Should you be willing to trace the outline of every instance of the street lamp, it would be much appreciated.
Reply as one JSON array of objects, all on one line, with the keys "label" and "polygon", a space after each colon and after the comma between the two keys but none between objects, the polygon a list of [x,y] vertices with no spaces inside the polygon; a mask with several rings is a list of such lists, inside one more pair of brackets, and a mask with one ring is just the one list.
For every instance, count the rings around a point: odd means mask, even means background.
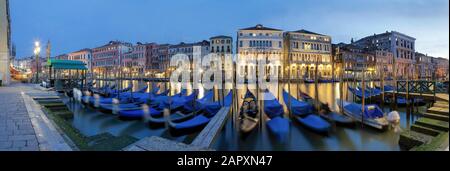
[{"label": "street lamp", "polygon": [[36,57],[36,82],[38,85],[39,81],[38,79],[39,77],[39,55],[41,50],[39,41],[36,41],[35,44],[34,53]]}]

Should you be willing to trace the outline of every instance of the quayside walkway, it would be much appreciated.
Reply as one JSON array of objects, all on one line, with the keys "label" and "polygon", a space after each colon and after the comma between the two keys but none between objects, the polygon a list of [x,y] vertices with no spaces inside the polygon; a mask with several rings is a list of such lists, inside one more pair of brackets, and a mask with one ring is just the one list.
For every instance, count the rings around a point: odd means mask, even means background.
[{"label": "quayside walkway", "polygon": [[32,97],[41,96],[55,96],[54,92],[45,91],[39,88],[39,86],[31,84],[23,84],[18,82],[14,82],[10,85],[5,87],[0,87],[0,151],[70,151],[71,149],[67,144],[62,136],[56,129],[48,118],[44,114],[39,106],[32,99]]}]

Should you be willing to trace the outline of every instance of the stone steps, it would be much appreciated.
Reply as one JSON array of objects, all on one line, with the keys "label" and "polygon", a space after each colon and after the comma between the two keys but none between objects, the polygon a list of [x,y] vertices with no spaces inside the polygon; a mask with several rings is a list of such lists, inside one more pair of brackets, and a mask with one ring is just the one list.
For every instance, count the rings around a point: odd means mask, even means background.
[{"label": "stone steps", "polygon": [[448,132],[449,130],[449,123],[444,121],[436,120],[428,118],[421,118],[415,122],[415,124],[421,126],[433,129],[435,130],[444,131]]},{"label": "stone steps", "polygon": [[431,142],[415,147],[410,150],[412,151],[448,151],[449,141],[449,133],[447,132],[439,134],[437,137],[435,137]]},{"label": "stone steps", "polygon": [[449,103],[447,102],[438,101],[432,105],[434,106],[433,107],[445,108],[449,108]]},{"label": "stone steps", "polygon": [[423,126],[415,124],[416,125],[412,125],[411,130],[412,131],[413,131],[424,134],[429,135],[435,137],[439,135],[439,134],[443,132],[438,130],[437,130]]},{"label": "stone steps", "polygon": [[448,108],[432,107],[428,109],[427,112],[428,113],[437,114],[449,116],[449,108]]},{"label": "stone steps", "polygon": [[449,122],[449,116],[442,115],[438,114],[428,113],[422,113],[421,115],[426,118],[428,118],[442,121]]},{"label": "stone steps", "polygon": [[412,148],[426,144],[432,141],[433,137],[433,136],[428,135],[424,134],[409,130],[406,130],[400,134],[399,144],[403,149],[408,150],[412,149]]}]

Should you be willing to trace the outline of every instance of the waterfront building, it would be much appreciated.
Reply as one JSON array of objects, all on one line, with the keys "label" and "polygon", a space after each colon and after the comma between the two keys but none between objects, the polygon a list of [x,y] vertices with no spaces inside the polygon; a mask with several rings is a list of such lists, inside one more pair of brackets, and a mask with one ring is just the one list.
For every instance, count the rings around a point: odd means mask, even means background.
[{"label": "waterfront building", "polygon": [[353,43],[353,44],[367,48],[374,49],[385,50],[393,53],[394,59],[394,63],[396,70],[397,77],[402,78],[411,77],[414,72],[414,66],[416,61],[415,54],[415,41],[416,39],[410,36],[394,31],[390,31],[392,32],[387,32],[379,34],[374,34],[373,36],[369,36],[361,39]]},{"label": "waterfront building", "polygon": [[432,58],[432,60],[435,66],[435,78],[439,80],[449,80],[449,60],[445,58],[439,57],[437,58]]},{"label": "waterfront building", "polygon": [[286,59],[288,63],[290,63],[292,71],[291,78],[296,79],[310,79],[310,80],[315,78],[315,70],[318,66],[318,78],[327,79],[333,79],[333,69],[331,37],[329,36],[320,34],[305,30],[299,30],[297,31],[292,31],[284,33],[285,47],[287,53]]},{"label": "waterfront building", "polygon": [[[204,41],[193,43],[185,43],[183,42],[179,44],[175,45],[170,45],[169,48],[169,61],[162,61],[165,63],[170,64],[170,59],[174,56],[178,54],[182,54],[186,55],[189,59],[191,64],[191,68],[196,68],[197,66],[193,63],[194,55],[198,55],[201,59],[210,53],[210,42],[205,40],[202,40]],[[169,68],[169,77],[171,72],[174,68],[168,67],[168,66],[165,68]]]},{"label": "waterfront building", "polygon": [[11,47],[12,49],[11,42],[11,36],[10,19],[9,0],[0,0],[0,85],[9,85],[10,83],[10,63]]},{"label": "waterfront building", "polygon": [[219,36],[215,36],[210,38],[210,52],[213,53],[217,54],[223,61],[222,64],[222,69],[227,70],[227,71],[232,70],[232,65],[227,67],[225,64],[225,56],[229,54],[230,58],[233,53],[233,38],[229,36],[225,36],[221,35]]},{"label": "waterfront building", "polygon": [[375,67],[375,73],[377,78],[381,78],[382,75],[381,75],[383,72],[383,76],[386,80],[387,79],[393,78],[393,53],[390,53],[392,52],[385,50],[375,49],[371,51],[373,52],[371,53],[375,54],[375,58],[376,62]]},{"label": "waterfront building", "polygon": [[339,43],[341,44],[334,45],[333,48],[334,48],[333,53],[334,58],[337,68],[337,75],[344,70],[343,78],[348,80],[357,79],[362,79],[362,74],[364,70],[366,78],[375,78],[374,73],[375,75],[376,61],[374,52],[366,48],[352,44]]},{"label": "waterfront building", "polygon": [[72,60],[81,61],[87,66],[89,74],[91,71],[92,73],[92,50],[87,48],[85,49],[84,49],[74,52],[68,54],[68,60]]},{"label": "waterfront building", "polygon": [[233,50],[232,42],[232,38],[233,37],[220,35],[220,36],[211,37],[210,40],[210,47],[211,53],[224,54],[231,54],[233,53],[232,48]]},{"label": "waterfront building", "polygon": [[433,62],[433,57],[427,55],[422,53],[417,52],[415,53],[416,59],[416,74],[414,75],[418,76],[415,78],[422,79],[432,79],[433,75],[433,74],[435,70]]},{"label": "waterfront building", "polygon": [[[280,76],[283,77],[283,73],[281,69],[281,65],[285,64],[283,60],[284,57],[283,52],[284,43],[283,42],[283,31],[279,29],[271,28],[259,24],[253,27],[245,28],[238,30],[237,35],[237,51],[236,49],[237,58],[236,65],[238,77],[240,77],[248,79],[249,74],[256,73],[256,65],[252,62],[259,58],[267,59],[271,58],[273,59],[269,59],[274,62],[274,65],[279,66],[276,69]],[[286,72],[288,72],[288,68],[286,68]]]},{"label": "waterfront building", "polygon": [[31,68],[32,62],[35,57],[34,56],[30,56],[30,57],[19,58],[15,58],[13,61],[13,67],[24,72],[31,72]]},{"label": "waterfront building", "polygon": [[150,43],[144,44],[139,42],[131,48],[131,51],[127,52],[124,53],[122,62],[124,67],[125,74],[127,74],[131,77],[143,77],[145,73],[148,58],[151,57],[153,48],[155,45],[154,43]]},{"label": "waterfront building", "polygon": [[44,57],[39,57],[39,60],[37,64],[36,60],[36,56],[35,58],[34,56],[29,58],[31,58],[30,65],[29,63],[31,70],[32,73],[36,73],[37,72],[37,68],[39,68],[39,71],[44,74],[41,74],[42,77],[47,71],[45,69],[47,63],[47,59]]},{"label": "waterfront building", "polygon": [[170,45],[168,44],[154,44],[151,48],[150,46],[152,52],[148,54],[147,62],[146,66],[147,70],[146,76],[149,76],[159,78],[164,78],[169,77],[165,74],[169,68],[168,67],[170,63],[169,53],[169,49]]},{"label": "waterfront building", "polygon": [[132,48],[132,44],[130,43],[123,42],[117,41],[110,41],[108,44],[95,48],[92,49],[92,65],[94,72],[94,74],[100,74],[104,77],[111,78],[115,77],[114,78],[118,77],[121,61],[123,58],[123,54],[130,52]]},{"label": "waterfront building", "polygon": [[61,54],[63,55],[59,55],[52,58],[52,59],[63,60],[69,60],[69,55],[67,54]]}]

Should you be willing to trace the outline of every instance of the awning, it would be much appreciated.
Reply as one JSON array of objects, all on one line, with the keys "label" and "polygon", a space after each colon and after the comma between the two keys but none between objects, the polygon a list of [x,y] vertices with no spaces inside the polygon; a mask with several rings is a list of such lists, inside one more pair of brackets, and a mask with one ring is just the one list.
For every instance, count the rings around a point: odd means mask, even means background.
[{"label": "awning", "polygon": [[48,60],[47,62],[47,66],[49,66],[55,69],[66,70],[87,70],[87,68],[85,64],[81,61],[69,60]]}]

